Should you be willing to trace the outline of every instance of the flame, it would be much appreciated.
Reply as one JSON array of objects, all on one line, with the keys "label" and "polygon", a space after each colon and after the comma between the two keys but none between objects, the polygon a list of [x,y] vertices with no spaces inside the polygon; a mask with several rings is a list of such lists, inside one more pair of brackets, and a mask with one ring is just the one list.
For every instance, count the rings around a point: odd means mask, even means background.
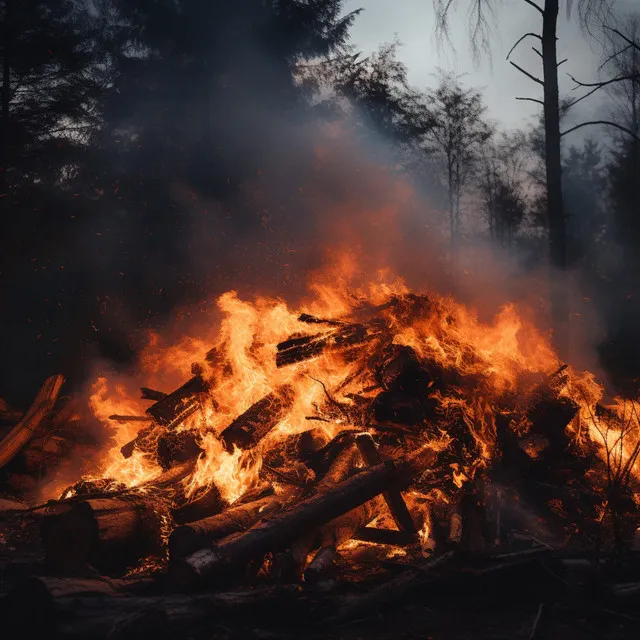
[{"label": "flame", "polygon": [[[332,267],[314,275],[308,298],[295,310],[282,299],[259,296],[252,300],[243,299],[233,290],[216,299],[219,318],[214,338],[183,337],[175,346],[167,346],[159,335],[152,333],[139,365],[149,379],[188,379],[195,363],[207,385],[207,396],[200,409],[176,429],[193,433],[202,452],[184,486],[187,497],[214,486],[228,503],[232,503],[260,482],[266,455],[284,448],[291,437],[313,428],[320,428],[328,439],[347,429],[367,429],[353,420],[354,394],[364,397],[377,383],[366,364],[381,346],[375,335],[351,349],[326,349],[304,362],[277,368],[276,345],[294,336],[303,337],[333,330],[335,325],[302,322],[300,313],[335,322],[355,322],[376,307],[394,346],[411,348],[420,360],[452,379],[430,394],[442,419],[437,430],[418,429],[415,435],[422,445],[439,451],[456,446],[456,430],[463,423],[474,446],[466,448],[460,461],[450,465],[451,490],[461,487],[495,459],[497,443],[497,420],[504,407],[531,393],[537,384],[552,378],[562,364],[553,348],[549,336],[539,330],[516,304],[505,304],[490,323],[481,321],[475,311],[449,297],[432,293],[414,295],[404,281],[381,269],[364,282],[357,257],[351,250],[336,254]],[[559,395],[575,403],[580,411],[567,430],[577,445],[594,444],[602,460],[620,471],[639,477],[640,403],[617,399],[606,416],[596,415],[604,391],[593,375],[568,366],[559,379]],[[137,450],[125,460],[119,449],[136,437],[141,423],[113,424],[108,417],[113,414],[140,415],[148,405],[133,397],[124,385],[101,376],[94,383],[89,403],[94,415],[114,430],[113,445],[103,454],[96,477],[107,477],[131,487],[152,479],[162,471],[153,458]],[[291,400],[276,424],[253,450],[226,450],[219,436],[235,419],[267,394],[279,394],[283,388],[291,389]],[[431,518],[425,514],[419,538],[424,551],[431,547]],[[520,436],[530,428],[525,410],[511,419],[511,428]],[[447,494],[434,492],[429,500],[445,504]]]}]

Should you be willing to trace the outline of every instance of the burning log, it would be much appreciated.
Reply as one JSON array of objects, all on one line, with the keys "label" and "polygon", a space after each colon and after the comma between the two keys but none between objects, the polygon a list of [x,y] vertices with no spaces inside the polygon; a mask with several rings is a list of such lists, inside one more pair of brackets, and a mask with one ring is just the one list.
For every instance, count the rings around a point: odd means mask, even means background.
[{"label": "burning log", "polygon": [[294,507],[272,517],[253,527],[243,535],[220,543],[212,548],[203,549],[170,566],[175,584],[191,584],[200,580],[206,580],[228,569],[244,564],[250,560],[264,556],[267,552],[282,549],[314,529],[363,504],[377,495],[392,488],[399,489],[410,483],[412,478],[429,467],[437,457],[432,451],[426,450],[409,458],[396,462],[386,462],[363,471],[300,502]]},{"label": "burning log", "polygon": [[[411,515],[400,492],[398,491],[387,491],[383,495],[385,501],[390,511],[399,530],[411,534],[416,534],[416,528]],[[361,434],[356,439],[358,448],[366,462],[370,466],[380,464],[382,460],[375,443],[369,434]]]},{"label": "burning log", "polygon": [[276,426],[293,403],[293,395],[291,386],[285,385],[264,397],[253,405],[237,418],[220,434],[220,438],[228,452],[232,453],[235,447],[243,449],[248,449],[254,446],[272,429]]},{"label": "burning log", "polygon": [[218,488],[214,484],[199,493],[195,498],[188,500],[183,504],[172,510],[173,519],[180,524],[209,517],[219,513],[228,504],[222,497]]},{"label": "burning log", "polygon": [[343,349],[364,342],[369,336],[367,328],[364,324],[348,324],[338,329],[323,333],[289,339],[277,345],[276,366],[281,367],[297,363],[318,356],[327,348],[334,348]]},{"label": "burning log", "polygon": [[29,441],[53,407],[57,399],[64,380],[63,376],[58,374],[47,379],[43,385],[30,408],[25,415],[4,437],[0,442],[0,468],[4,467]]},{"label": "burning log", "polygon": [[333,565],[339,547],[353,537],[357,531],[363,528],[376,517],[382,508],[383,500],[379,496],[342,515],[323,526],[319,533],[318,540],[320,548],[305,574],[305,581],[317,582]]},{"label": "burning log", "polygon": [[169,537],[169,550],[171,558],[183,558],[211,543],[231,535],[248,529],[261,519],[280,511],[295,494],[292,490],[286,491],[278,495],[270,495],[248,503],[230,507],[221,513],[177,527]]},{"label": "burning log", "polygon": [[178,425],[200,408],[199,394],[205,391],[206,387],[205,383],[201,376],[195,374],[189,381],[173,392],[164,396],[145,411],[158,423],[168,429],[171,429]]},{"label": "burning log", "polygon": [[129,495],[109,498],[96,498],[67,503],[62,502],[49,509],[43,521],[41,531],[47,564],[51,569],[71,575],[84,572],[88,564],[107,574],[120,570],[151,554],[159,551],[161,520],[150,499],[141,496]]},{"label": "burning log", "polygon": [[141,394],[141,398],[147,400],[151,400],[157,402],[163,400],[167,395],[166,393],[159,391],[146,387],[140,387]]}]

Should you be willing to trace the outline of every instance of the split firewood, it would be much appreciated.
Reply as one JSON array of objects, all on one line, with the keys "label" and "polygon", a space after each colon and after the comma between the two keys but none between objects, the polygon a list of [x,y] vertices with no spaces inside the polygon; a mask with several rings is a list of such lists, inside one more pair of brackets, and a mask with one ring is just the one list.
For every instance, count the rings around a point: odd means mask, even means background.
[{"label": "split firewood", "polygon": [[96,498],[67,503],[63,502],[49,508],[42,524],[41,532],[47,565],[55,571],[61,571],[69,575],[85,571],[88,564],[107,574],[132,565],[141,558],[158,552],[160,548],[161,515],[157,511],[157,507],[149,497],[129,495],[109,498]]},{"label": "split firewood", "polygon": [[145,411],[158,423],[168,429],[171,429],[178,425],[200,408],[200,404],[199,395],[207,389],[204,381],[201,376],[196,375],[179,388],[173,392],[164,396]]},{"label": "split firewood", "polygon": [[281,367],[304,361],[322,354],[325,349],[332,348],[343,349],[360,343],[366,340],[369,336],[366,326],[361,324],[350,324],[337,329],[323,333],[306,336],[291,338],[277,345],[276,366]]},{"label": "split firewood", "polygon": [[57,399],[64,380],[63,375],[54,375],[46,380],[32,405],[25,415],[4,437],[0,442],[0,468],[6,465],[29,441],[53,407]]},{"label": "split firewood", "polygon": [[392,488],[400,489],[408,485],[413,477],[429,468],[437,458],[437,454],[428,449],[403,460],[383,463],[365,470],[298,503],[294,507],[273,516],[253,527],[243,535],[227,542],[223,541],[212,548],[203,549],[176,563],[171,568],[174,581],[178,584],[189,584],[217,576],[222,578],[225,570],[245,564],[250,560],[284,548],[310,531],[363,504],[377,495]]},{"label": "split firewood", "polygon": [[220,439],[228,452],[232,453],[235,447],[242,449],[248,449],[254,446],[274,428],[286,413],[293,401],[292,387],[284,385],[261,399],[253,405],[231,423],[220,435]]}]

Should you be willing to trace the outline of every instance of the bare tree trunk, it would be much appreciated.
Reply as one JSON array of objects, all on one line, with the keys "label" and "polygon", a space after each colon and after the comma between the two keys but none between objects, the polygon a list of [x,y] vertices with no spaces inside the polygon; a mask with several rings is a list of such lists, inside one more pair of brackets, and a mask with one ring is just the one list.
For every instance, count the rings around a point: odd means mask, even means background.
[{"label": "bare tree trunk", "polygon": [[[543,16],[542,45],[544,89],[544,112],[547,200],[549,232],[550,260],[552,269],[564,271],[567,265],[566,232],[566,224],[563,206],[562,188],[560,130],[560,113],[557,62],[557,21],[559,6],[558,0],[545,0]],[[563,281],[556,273],[551,276],[551,303],[557,332],[556,337],[557,346],[566,346],[565,341],[568,335],[569,310],[565,292],[562,285]]]}]

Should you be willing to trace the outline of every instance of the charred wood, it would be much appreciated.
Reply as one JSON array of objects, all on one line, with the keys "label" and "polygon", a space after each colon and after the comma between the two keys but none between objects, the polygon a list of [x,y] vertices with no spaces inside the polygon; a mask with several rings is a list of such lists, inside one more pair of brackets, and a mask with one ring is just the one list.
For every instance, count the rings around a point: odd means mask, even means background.
[{"label": "charred wood", "polygon": [[146,387],[140,387],[141,394],[141,398],[147,400],[151,400],[157,402],[165,398],[167,395],[166,393],[159,391]]},{"label": "charred wood", "polygon": [[228,504],[222,497],[218,488],[214,484],[200,492],[195,496],[172,510],[173,519],[176,523],[181,524],[213,516],[219,513]]},{"label": "charred wood", "polygon": [[228,452],[232,453],[235,447],[246,449],[253,447],[274,428],[286,413],[293,401],[293,396],[291,387],[285,385],[264,397],[237,418],[220,434],[220,438]]},{"label": "charred wood", "polygon": [[335,330],[323,333],[289,339],[277,345],[276,366],[281,367],[304,361],[322,354],[325,349],[332,348],[343,349],[361,343],[369,337],[367,326],[360,324],[350,324]]},{"label": "charred wood", "polygon": [[387,462],[365,470],[346,480],[306,499],[287,510],[270,518],[255,526],[243,535],[227,542],[223,541],[214,547],[200,550],[181,561],[174,563],[172,574],[176,584],[188,584],[217,577],[222,578],[226,570],[263,556],[268,552],[281,550],[310,531],[359,506],[383,492],[392,488],[401,489],[409,484],[411,479],[429,467],[438,457],[430,451],[424,451],[407,459],[396,462]]},{"label": "charred wood", "polygon": [[200,408],[200,402],[199,395],[207,389],[204,381],[201,376],[196,375],[175,391],[165,396],[146,410],[146,413],[154,419],[159,424],[170,430],[178,425]]},{"label": "charred wood", "polygon": [[189,523],[174,529],[169,538],[169,552],[172,559],[185,557],[211,543],[231,535],[248,529],[261,519],[280,511],[292,497],[294,493],[290,491],[279,495],[266,496],[252,502],[236,506],[232,506],[218,514]]},{"label": "charred wood", "polygon": [[381,529],[373,527],[365,526],[354,532],[353,539],[382,545],[397,546],[410,546],[419,542],[418,534],[399,531],[391,529]]},{"label": "charred wood", "polygon": [[[388,491],[383,494],[384,499],[390,511],[399,530],[405,532],[412,534],[416,534],[416,528],[412,517],[400,492]],[[369,466],[373,466],[382,462],[382,458],[372,437],[368,434],[361,434],[356,439],[357,446],[366,462]]]}]

